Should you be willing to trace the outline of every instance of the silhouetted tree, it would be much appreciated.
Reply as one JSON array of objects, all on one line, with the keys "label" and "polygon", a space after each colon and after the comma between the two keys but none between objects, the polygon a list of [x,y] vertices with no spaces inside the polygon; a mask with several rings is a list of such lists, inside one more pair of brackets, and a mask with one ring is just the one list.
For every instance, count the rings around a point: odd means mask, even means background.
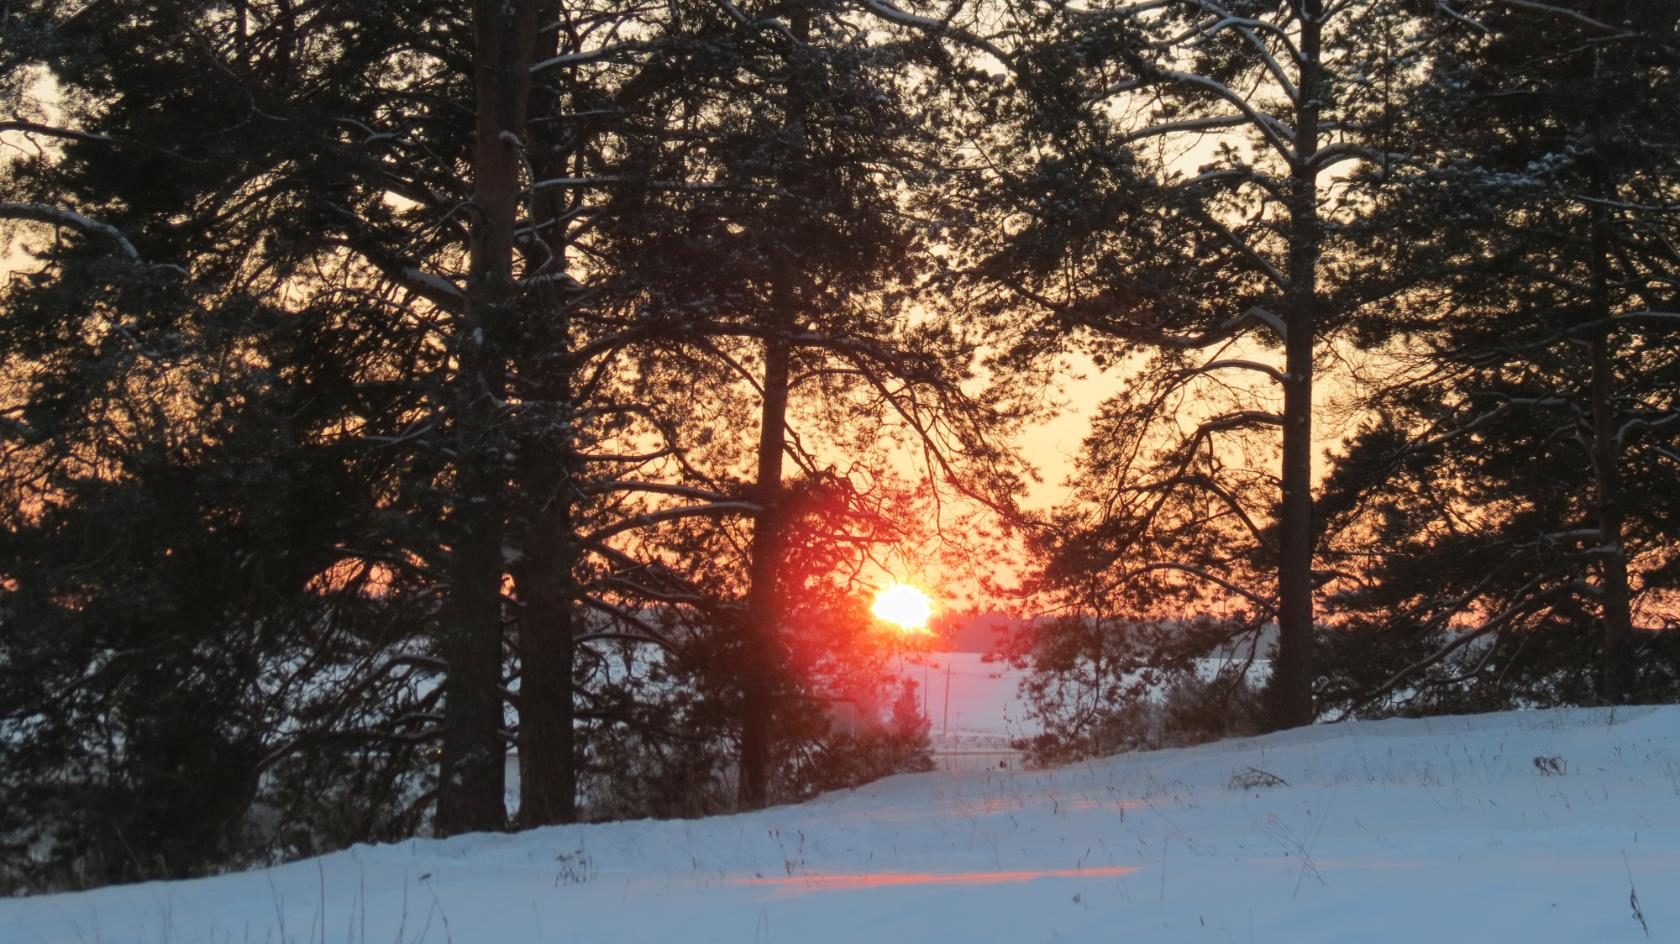
[{"label": "silhouetted tree", "polygon": [[1388,646],[1359,656],[1384,666],[1382,676],[1343,681],[1342,696],[1353,701],[1507,704],[1530,700],[1622,703],[1637,693],[1634,625],[1639,599],[1656,600],[1673,584],[1674,438],[1680,422],[1673,396],[1676,257],[1673,207],[1680,166],[1671,64],[1680,45],[1680,21],[1665,3],[1613,2],[1557,7],[1470,3],[1435,12],[1421,81],[1407,93],[1403,133],[1411,146],[1377,205],[1374,256],[1409,282],[1404,294],[1361,319],[1362,340],[1386,354],[1396,369],[1381,419],[1359,440],[1331,478],[1334,510],[1352,557],[1366,557],[1367,584],[1340,602]]}]

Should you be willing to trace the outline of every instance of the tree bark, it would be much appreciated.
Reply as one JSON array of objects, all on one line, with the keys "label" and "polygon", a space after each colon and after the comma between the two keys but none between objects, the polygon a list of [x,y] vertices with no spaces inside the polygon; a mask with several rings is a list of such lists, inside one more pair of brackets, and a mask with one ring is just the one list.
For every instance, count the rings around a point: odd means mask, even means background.
[{"label": "tree bark", "polygon": [[[768,802],[775,688],[782,668],[779,634],[784,610],[781,584],[786,515],[782,479],[786,438],[786,421],[790,382],[791,332],[798,316],[795,282],[800,269],[786,240],[796,240],[800,217],[789,208],[779,219],[783,242],[773,249],[769,311],[770,328],[764,346],[761,420],[754,494],[762,509],[756,518],[750,555],[750,583],[744,629],[745,661],[742,667],[742,735],[738,803],[742,809],[760,808]],[[804,137],[805,97],[804,65],[792,62],[783,122],[791,139]],[[810,11],[797,5],[790,15],[790,33],[801,48],[810,42]],[[801,190],[800,170],[794,167],[783,185],[795,193]]]},{"label": "tree bark", "polygon": [[527,827],[575,822],[577,815],[577,773],[573,673],[575,660],[576,610],[574,577],[577,557],[568,499],[556,495],[548,512],[539,516],[525,543],[526,559],[517,579],[523,608],[518,645],[522,667],[519,710],[520,790],[520,824]]},{"label": "tree bark", "polygon": [[778,636],[782,606],[779,584],[783,543],[782,480],[790,366],[787,330],[791,322],[792,295],[788,265],[780,263],[772,302],[774,327],[765,344],[762,409],[754,493],[761,508],[755,523],[750,554],[750,584],[743,630],[741,749],[738,803],[744,809],[760,808],[767,802],[774,685],[780,668]]},{"label": "tree bark", "polygon": [[1297,0],[1302,57],[1296,117],[1296,166],[1292,168],[1289,199],[1289,289],[1286,322],[1284,395],[1278,576],[1278,649],[1270,685],[1270,727],[1283,728],[1309,724],[1314,716],[1312,692],[1313,672],[1314,620],[1312,567],[1316,542],[1313,524],[1312,465],[1313,360],[1318,314],[1317,272],[1321,248],[1317,172],[1311,162],[1317,151],[1321,103],[1321,8],[1318,0]]},{"label": "tree bark", "polygon": [[[571,307],[577,299],[549,279],[534,300],[528,340],[527,381],[534,394],[533,408],[542,411],[536,430],[524,447],[520,475],[521,493],[531,505],[522,547],[526,556],[516,577],[522,604],[519,644],[522,670],[520,696],[520,823],[527,827],[574,822],[577,818],[577,751],[574,670],[579,626],[577,572],[580,554],[575,532],[578,468],[572,364]],[[531,91],[528,127],[535,174],[544,179],[566,176],[577,142],[564,140],[564,129],[557,119],[558,101],[553,91],[539,82]],[[568,195],[551,189],[532,198],[533,220],[547,250],[532,257],[554,275],[567,271],[570,234],[561,223]],[[541,59],[560,54],[560,30],[543,33]],[[560,5],[545,0],[540,18],[543,23],[559,21]]]},{"label": "tree bark", "polygon": [[474,85],[477,111],[473,163],[473,211],[466,296],[455,339],[457,362],[453,401],[457,458],[449,600],[445,610],[441,647],[449,668],[445,683],[445,714],[435,830],[440,835],[502,828],[505,824],[501,679],[503,551],[506,467],[503,431],[506,359],[501,340],[516,300],[513,273],[514,230],[519,198],[519,140],[526,109],[537,5],[531,0],[478,0],[474,6]]}]

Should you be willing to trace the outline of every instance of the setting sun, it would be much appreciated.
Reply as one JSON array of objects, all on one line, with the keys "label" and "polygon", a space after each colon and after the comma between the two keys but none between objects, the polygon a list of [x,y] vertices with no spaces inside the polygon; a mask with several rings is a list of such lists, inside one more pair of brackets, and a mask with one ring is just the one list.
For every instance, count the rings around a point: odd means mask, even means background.
[{"label": "setting sun", "polygon": [[895,583],[878,592],[871,610],[875,617],[894,626],[901,632],[908,634],[924,634],[929,632],[928,624],[933,612],[933,605],[928,595],[918,588],[903,583]]}]

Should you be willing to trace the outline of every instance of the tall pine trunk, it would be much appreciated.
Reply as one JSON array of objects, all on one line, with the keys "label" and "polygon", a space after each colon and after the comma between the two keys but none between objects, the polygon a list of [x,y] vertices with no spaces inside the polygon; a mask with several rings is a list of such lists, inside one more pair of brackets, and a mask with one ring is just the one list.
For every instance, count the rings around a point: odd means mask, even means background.
[{"label": "tall pine trunk", "polygon": [[1313,673],[1314,619],[1312,567],[1316,542],[1313,521],[1312,470],[1313,355],[1317,337],[1318,307],[1317,276],[1322,243],[1318,206],[1317,168],[1312,163],[1318,148],[1319,123],[1325,89],[1321,77],[1321,7],[1318,0],[1299,0],[1301,60],[1299,98],[1296,108],[1297,164],[1292,170],[1289,198],[1289,290],[1285,315],[1286,337],[1278,569],[1278,652],[1271,682],[1269,724],[1276,729],[1309,724],[1314,716],[1312,691]]},{"label": "tall pine trunk", "polygon": [[[520,823],[528,827],[574,822],[577,817],[577,751],[574,670],[579,627],[577,573],[580,552],[575,532],[578,470],[573,379],[571,309],[577,298],[564,286],[570,236],[563,222],[567,192],[551,188],[533,197],[533,222],[547,243],[539,261],[549,278],[541,280],[528,336],[537,348],[527,362],[531,376],[527,377],[542,419],[526,446],[519,479],[523,496],[531,507],[522,546],[526,556],[516,577],[522,608],[519,642],[521,663],[520,720]],[[559,104],[553,91],[540,83],[531,90],[528,129],[535,173],[541,180],[568,176],[571,151],[557,116]],[[560,54],[560,30],[543,33],[541,59]],[[543,5],[541,22],[558,22],[561,10],[550,0]]]},{"label": "tall pine trunk", "polygon": [[782,473],[786,439],[785,428],[789,388],[790,356],[787,335],[791,320],[790,265],[779,261],[774,290],[771,332],[766,340],[761,418],[754,495],[761,508],[756,519],[750,553],[750,585],[745,616],[742,679],[741,753],[738,797],[741,808],[760,808],[767,802],[774,688],[780,668],[778,635],[783,607],[779,589],[784,529]]},{"label": "tall pine trunk", "polygon": [[[768,330],[764,344],[761,421],[755,482],[755,499],[762,507],[756,518],[750,554],[750,584],[745,618],[740,773],[737,802],[746,810],[767,804],[773,729],[774,697],[782,667],[779,633],[785,608],[780,584],[787,522],[782,479],[786,438],[786,421],[790,383],[791,335],[798,314],[794,280],[800,275],[797,261],[786,241],[796,239],[800,218],[790,205],[777,217],[783,241],[773,249]],[[786,132],[791,140],[803,140],[806,103],[804,64],[791,63],[784,117]],[[790,15],[790,33],[801,48],[810,42],[810,12],[797,6]],[[782,183],[792,193],[801,193],[800,170]]]},{"label": "tall pine trunk", "polygon": [[514,234],[519,198],[519,134],[524,124],[536,11],[533,0],[477,0],[474,6],[474,83],[476,110],[472,179],[473,203],[466,296],[456,338],[457,371],[453,400],[457,456],[449,601],[444,614],[441,648],[448,665],[436,823],[438,835],[500,828],[505,824],[501,686],[503,542],[507,468],[504,437],[505,365],[502,337],[517,301],[513,275]]},{"label": "tall pine trunk", "polygon": [[[526,557],[516,578],[523,607],[518,648],[522,668],[519,709],[520,793],[520,824],[527,827],[575,822],[577,814],[577,774],[573,674],[575,658],[576,620],[575,588],[576,544],[572,537],[571,505],[565,498],[550,491],[552,505],[538,517],[524,544]],[[566,489],[563,476],[522,476],[525,487],[556,484]]]}]

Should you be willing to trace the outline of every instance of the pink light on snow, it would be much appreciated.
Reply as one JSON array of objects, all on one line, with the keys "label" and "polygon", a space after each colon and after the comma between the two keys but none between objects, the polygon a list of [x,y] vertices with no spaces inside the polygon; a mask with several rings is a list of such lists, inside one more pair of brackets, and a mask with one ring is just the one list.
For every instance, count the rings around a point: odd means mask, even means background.
[{"label": "pink light on snow", "polygon": [[1104,866],[1079,869],[1042,869],[944,873],[922,872],[832,873],[811,873],[780,877],[751,877],[727,879],[726,884],[775,888],[786,894],[799,894],[807,892],[941,885],[985,885],[1019,883],[1044,878],[1098,878],[1123,876],[1138,871],[1136,866]]}]

